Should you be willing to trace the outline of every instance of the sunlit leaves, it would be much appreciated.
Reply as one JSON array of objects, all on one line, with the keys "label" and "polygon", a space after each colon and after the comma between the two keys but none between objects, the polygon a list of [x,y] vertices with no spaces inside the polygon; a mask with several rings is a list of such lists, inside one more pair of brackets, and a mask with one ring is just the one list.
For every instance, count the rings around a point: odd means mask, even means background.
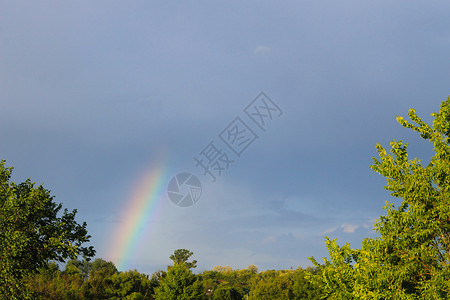
[{"label": "sunlit leaves", "polygon": [[0,297],[11,299],[28,297],[27,292],[23,287],[22,279],[39,268],[45,267],[50,260],[63,262],[66,258],[74,258],[80,255],[91,257],[95,252],[92,247],[83,247],[82,244],[88,242],[90,237],[87,233],[86,224],[78,224],[75,220],[76,210],[70,212],[66,209],[61,215],[60,211],[63,205],[55,203],[49,191],[40,186],[36,186],[29,179],[22,183],[16,184],[10,181],[12,168],[5,168],[5,161],[1,160],[0,166]]},{"label": "sunlit leaves", "polygon": [[326,259],[324,264],[320,265],[313,259],[314,263],[321,268],[322,274],[311,279],[323,287],[329,295],[338,299],[447,299],[450,293],[450,250],[450,146],[449,142],[450,126],[450,98],[442,102],[440,112],[431,115],[435,118],[431,127],[419,118],[414,110],[407,112],[412,123],[398,116],[397,121],[405,127],[419,133],[421,137],[431,143],[435,153],[428,165],[423,166],[418,159],[408,159],[407,145],[400,141],[392,141],[389,153],[380,144],[376,145],[379,158],[374,158],[373,170],[386,178],[387,183],[385,187],[392,196],[403,200],[398,206],[388,201],[385,207],[386,213],[375,224],[375,229],[379,234],[379,238],[373,239],[368,238],[363,241],[361,249],[351,249],[348,244],[340,248],[335,242],[327,239],[326,243],[330,254],[330,261]]}]

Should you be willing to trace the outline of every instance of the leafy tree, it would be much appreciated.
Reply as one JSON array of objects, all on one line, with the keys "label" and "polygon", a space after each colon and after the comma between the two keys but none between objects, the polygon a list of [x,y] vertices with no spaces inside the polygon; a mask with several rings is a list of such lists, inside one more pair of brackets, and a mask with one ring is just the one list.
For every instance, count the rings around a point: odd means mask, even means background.
[{"label": "leafy tree", "polygon": [[323,299],[324,295],[321,288],[313,285],[309,280],[309,276],[313,275],[318,273],[317,270],[309,267],[305,269],[299,268],[292,273],[291,272],[291,276],[293,283],[291,287],[291,293],[292,299]]},{"label": "leafy tree", "polygon": [[255,265],[251,264],[247,267],[247,271],[248,269],[251,273],[255,274],[258,273],[258,267]]},{"label": "leafy tree", "polygon": [[422,121],[411,108],[408,115],[414,124],[397,116],[397,121],[405,127],[419,133],[422,138],[434,146],[434,154],[428,164],[424,165],[419,159],[408,160],[407,144],[394,140],[391,144],[390,155],[382,146],[377,145],[379,159],[374,158],[373,170],[386,178],[387,183],[385,187],[393,197],[401,199],[399,206],[392,202],[386,202],[387,214],[375,223],[375,229],[379,234],[378,238],[368,238],[363,241],[361,249],[352,249],[348,243],[340,248],[335,241],[327,238],[326,242],[330,255],[330,260],[326,259],[324,265],[319,265],[313,257],[312,262],[321,268],[321,274],[311,277],[314,282],[322,285],[327,294],[337,299],[448,299],[450,294],[450,145],[450,98],[442,102],[439,113],[433,113],[434,120],[431,126]]},{"label": "leafy tree", "polygon": [[219,272],[226,275],[229,275],[233,273],[233,271],[232,267],[228,266],[222,266],[218,265],[218,266],[213,267],[213,271]]},{"label": "leafy tree", "polygon": [[275,271],[267,271],[259,274],[251,288],[249,299],[266,300],[272,300],[279,299],[281,300],[292,299],[292,295],[291,288],[293,283],[288,273],[284,272],[283,273]]},{"label": "leafy tree", "polygon": [[118,273],[118,271],[116,267],[113,262],[102,260],[104,259],[98,258],[92,262],[90,268],[89,266],[90,271],[89,274],[90,278],[93,278],[97,276],[100,277],[106,277],[111,276],[114,274]]},{"label": "leafy tree", "polygon": [[99,258],[94,261],[90,266],[89,279],[90,280],[86,281],[84,286],[85,290],[86,298],[91,299],[108,299],[116,294],[116,290],[114,289],[112,277],[119,272],[113,263]]},{"label": "leafy tree", "polygon": [[86,260],[80,261],[82,260],[74,259],[70,259],[66,264],[64,272],[66,274],[79,274],[82,276],[83,280],[87,279],[92,268],[92,264],[90,261]]},{"label": "leafy tree", "polygon": [[189,300],[204,299],[204,291],[203,286],[197,278],[195,274],[193,274],[187,265],[183,263],[175,263],[173,266],[169,267],[166,276],[162,280],[159,287],[156,290],[155,299],[160,300]]},{"label": "leafy tree", "polygon": [[224,279],[225,277],[222,273],[215,270],[207,270],[202,273],[202,278],[205,279],[211,279],[213,280]]},{"label": "leafy tree", "polygon": [[221,286],[217,288],[214,292],[213,297],[214,300],[239,300],[243,299],[244,293],[242,289],[235,287],[227,285],[221,285]]},{"label": "leafy tree", "polygon": [[[66,265],[65,269],[62,273],[56,264],[51,263],[48,268],[42,270],[37,274],[32,274],[27,280],[27,286],[38,299],[75,299],[79,300],[92,299],[107,299],[111,300],[128,299],[135,299],[146,300],[153,299],[155,284],[146,275],[136,271],[118,272],[113,263],[101,259],[97,259],[93,262],[70,260]],[[90,270],[88,277],[82,275],[86,270]]]},{"label": "leafy tree", "polygon": [[215,266],[213,270],[205,271],[200,274],[200,278],[205,288],[205,293],[208,297],[212,297],[214,299],[227,299],[231,297],[233,299],[242,299],[250,290],[250,286],[252,277],[257,275],[253,273],[255,270],[244,269],[240,270],[234,270],[229,266],[221,267],[223,266]]},{"label": "leafy tree", "polygon": [[84,283],[81,274],[76,272],[70,273],[61,272],[56,264],[50,263],[48,268],[40,269],[39,273],[30,275],[26,280],[27,287],[37,299],[84,299],[83,285]]},{"label": "leafy tree", "polygon": [[150,297],[153,293],[154,288],[154,284],[148,277],[148,275],[142,274],[135,270],[131,271],[117,273],[112,275],[111,279],[115,294],[119,299],[150,299]]},{"label": "leafy tree", "polygon": [[249,293],[250,289],[250,285],[253,277],[257,277],[257,273],[254,273],[256,269],[250,270],[247,268],[248,269],[244,269],[235,271],[236,275],[236,279],[233,281],[235,282],[234,286],[238,286],[243,290],[246,295]]},{"label": "leafy tree", "polygon": [[79,255],[91,258],[95,252],[92,247],[84,247],[81,245],[89,241],[90,237],[87,233],[86,223],[78,224],[75,220],[76,210],[69,212],[66,208],[60,217],[58,215],[63,205],[54,202],[50,192],[41,185],[37,186],[29,179],[22,183],[18,184],[10,181],[13,168],[5,168],[5,161],[1,159],[0,164],[0,298],[7,299],[22,299],[30,296],[25,287],[23,279],[30,274],[43,267],[51,260],[62,262],[68,258],[75,258]]},{"label": "leafy tree", "polygon": [[314,285],[309,281],[308,276],[316,273],[316,269],[309,268],[305,270],[299,267],[297,270],[281,270],[277,271],[273,270],[262,272],[254,276],[251,280],[252,283],[249,295],[249,299],[287,299],[285,300],[294,299],[324,299],[325,297],[320,287]]},{"label": "leafy tree", "polygon": [[188,260],[193,254],[194,253],[190,251],[185,249],[179,249],[174,251],[174,254],[171,255],[170,258],[174,263],[174,264],[178,264],[183,263],[190,269],[196,268],[196,265],[197,261],[195,260],[191,261],[193,262],[188,262]]}]

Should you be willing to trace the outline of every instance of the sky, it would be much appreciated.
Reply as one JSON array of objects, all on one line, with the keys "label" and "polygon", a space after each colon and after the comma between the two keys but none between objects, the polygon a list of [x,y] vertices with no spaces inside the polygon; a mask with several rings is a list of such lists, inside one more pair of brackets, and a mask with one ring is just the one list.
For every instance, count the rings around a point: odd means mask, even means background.
[{"label": "sky", "polygon": [[[432,146],[396,122],[395,116],[405,116],[411,107],[428,123],[450,93],[450,1],[68,1],[10,1],[0,0],[0,158],[14,168],[13,181],[20,182],[28,178],[50,190],[55,200],[66,208],[78,210],[77,221],[86,223],[97,257],[113,261],[121,271],[133,269],[150,274],[171,264],[169,257],[176,249],[184,248],[193,252],[200,272],[218,265],[242,269],[253,263],[261,270],[312,266],[307,257],[313,256],[320,261],[326,256],[325,235],[358,249],[364,237],[376,237],[372,224],[382,214],[385,201],[396,201],[383,188],[385,180],[369,169],[378,143],[387,148],[393,139],[408,141],[411,158],[418,157],[426,162],[432,154]],[[181,207],[171,202],[168,192],[169,182],[184,172],[201,183],[201,197],[190,207]],[[219,175],[211,163],[209,170],[216,172],[215,181],[196,161],[215,149],[222,167],[226,157],[230,162]],[[189,193],[188,187],[179,181],[181,196]],[[231,141],[233,129],[245,133]],[[245,150],[232,152],[233,144]],[[261,115],[251,114],[256,106]]]}]

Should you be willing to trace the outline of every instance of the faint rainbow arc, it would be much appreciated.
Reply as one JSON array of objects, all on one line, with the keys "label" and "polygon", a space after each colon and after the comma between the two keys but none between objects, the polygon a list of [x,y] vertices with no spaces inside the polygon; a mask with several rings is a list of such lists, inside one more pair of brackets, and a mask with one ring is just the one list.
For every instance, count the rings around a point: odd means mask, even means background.
[{"label": "faint rainbow arc", "polygon": [[147,226],[150,226],[149,221],[156,217],[161,209],[167,180],[167,169],[164,165],[164,159],[162,162],[147,171],[133,190],[130,200],[127,201],[127,207],[123,208],[126,211],[124,221],[118,224],[118,229],[112,233],[117,235],[113,240],[112,253],[109,257],[114,261],[119,270],[125,270],[127,261],[132,257],[145,233]]}]

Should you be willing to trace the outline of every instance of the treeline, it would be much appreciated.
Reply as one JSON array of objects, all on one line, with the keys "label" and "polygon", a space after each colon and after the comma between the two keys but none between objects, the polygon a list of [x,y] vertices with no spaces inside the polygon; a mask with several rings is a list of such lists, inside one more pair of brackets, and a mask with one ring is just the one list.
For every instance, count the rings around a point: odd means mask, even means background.
[{"label": "treeline", "polygon": [[[235,270],[228,266],[217,266],[210,270],[196,274],[191,270],[196,266],[188,262],[175,259],[173,265],[168,267],[166,271],[158,271],[150,275],[144,274],[134,270],[119,272],[113,263],[98,258],[92,262],[84,260],[73,259],[68,261],[64,268],[60,269],[57,263],[52,263],[26,278],[26,286],[33,298],[44,299],[131,299],[135,300],[152,299],[269,299],[322,299],[322,294],[319,288],[313,286],[308,280],[308,276],[316,274],[317,270],[309,267],[305,269],[299,268],[295,270],[273,270],[258,272],[258,268],[252,264],[245,269]],[[183,249],[174,251],[188,253],[188,257],[193,253]]]}]

